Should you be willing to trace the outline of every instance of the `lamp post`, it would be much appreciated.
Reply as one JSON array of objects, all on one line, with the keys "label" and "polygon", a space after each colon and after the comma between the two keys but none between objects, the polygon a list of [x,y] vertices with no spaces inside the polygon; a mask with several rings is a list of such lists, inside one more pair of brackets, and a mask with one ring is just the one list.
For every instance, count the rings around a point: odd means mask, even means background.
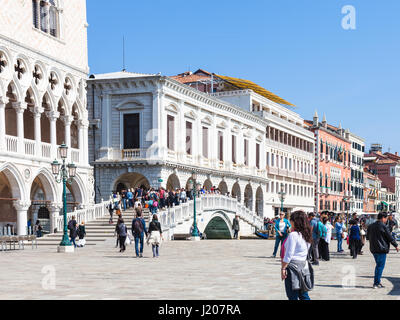
[{"label": "lamp post", "polygon": [[63,238],[58,248],[58,252],[74,252],[74,248],[70,242],[68,235],[67,223],[67,197],[66,186],[67,182],[71,184],[73,179],[76,175],[76,165],[72,163],[70,164],[66,164],[67,153],[69,148],[63,143],[59,148],[61,159],[62,157],[62,165],[56,159],[52,164],[52,172],[54,176],[57,183],[63,183],[63,209],[64,221]]},{"label": "lamp post", "polygon": [[285,199],[286,193],[285,191],[284,193],[284,189],[282,185],[281,187],[281,191],[279,193],[278,191],[279,198],[280,196],[281,206],[281,213],[285,212],[284,211],[284,209],[283,204]]},{"label": "lamp post", "polygon": [[188,183],[189,191],[193,191],[192,192],[194,203],[194,219],[193,228],[191,236],[191,240],[195,241],[199,241],[200,239],[200,237],[197,230],[196,211],[196,195],[197,191],[199,188],[200,184],[196,182],[197,178],[197,174],[195,172],[191,174],[193,175],[192,176]]}]

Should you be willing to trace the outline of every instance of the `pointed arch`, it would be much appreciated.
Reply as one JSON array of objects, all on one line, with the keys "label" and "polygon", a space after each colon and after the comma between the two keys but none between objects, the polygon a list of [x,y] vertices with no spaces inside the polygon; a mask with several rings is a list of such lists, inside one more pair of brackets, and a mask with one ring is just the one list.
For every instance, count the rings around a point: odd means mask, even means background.
[{"label": "pointed arch", "polygon": [[11,186],[11,192],[13,197],[20,200],[25,201],[29,200],[27,196],[26,185],[23,178],[21,174],[15,165],[10,163],[3,163],[5,164],[0,164],[0,172],[3,172],[6,176]]}]

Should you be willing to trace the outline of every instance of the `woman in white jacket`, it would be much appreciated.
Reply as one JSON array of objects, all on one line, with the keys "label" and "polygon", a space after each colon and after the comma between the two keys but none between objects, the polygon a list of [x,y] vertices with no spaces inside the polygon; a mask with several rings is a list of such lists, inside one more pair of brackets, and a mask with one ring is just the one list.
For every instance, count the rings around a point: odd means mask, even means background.
[{"label": "woman in white jacket", "polygon": [[290,220],[292,227],[292,231],[284,242],[281,254],[282,255],[281,270],[281,279],[285,281],[285,286],[286,294],[289,300],[310,300],[308,293],[308,291],[312,290],[314,285],[314,278],[312,266],[307,259],[308,254],[312,241],[312,230],[306,214],[302,211],[296,211],[290,215]]}]

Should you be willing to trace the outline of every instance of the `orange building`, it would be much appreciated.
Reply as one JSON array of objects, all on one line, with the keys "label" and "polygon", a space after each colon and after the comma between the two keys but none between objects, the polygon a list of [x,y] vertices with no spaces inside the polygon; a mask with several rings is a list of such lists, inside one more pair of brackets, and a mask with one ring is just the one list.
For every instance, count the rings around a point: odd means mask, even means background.
[{"label": "orange building", "polygon": [[305,121],[305,123],[314,134],[316,139],[315,162],[315,167],[317,178],[317,182],[315,196],[315,211],[320,212],[326,210],[337,213],[342,213],[350,208],[349,203],[351,196],[351,151],[351,143],[349,139],[349,131],[341,128],[328,125],[324,115],[322,123],[319,122],[317,112],[312,121]]}]

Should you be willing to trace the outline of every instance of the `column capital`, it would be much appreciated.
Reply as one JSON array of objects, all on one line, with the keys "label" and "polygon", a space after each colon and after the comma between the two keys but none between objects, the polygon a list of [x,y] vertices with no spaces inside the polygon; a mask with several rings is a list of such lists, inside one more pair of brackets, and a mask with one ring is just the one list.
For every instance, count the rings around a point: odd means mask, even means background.
[{"label": "column capital", "polygon": [[70,126],[74,119],[74,117],[70,115],[63,115],[65,116],[61,116],[61,120],[63,121],[66,126]]},{"label": "column capital", "polygon": [[47,111],[49,112],[45,112],[46,116],[48,117],[50,121],[55,121],[60,117],[60,113],[55,111]]},{"label": "column capital", "polygon": [[87,129],[89,126],[89,121],[85,119],[80,119],[82,120],[78,120],[78,128],[81,129]]},{"label": "column capital", "polygon": [[27,211],[29,208],[31,204],[31,202],[29,201],[25,201],[17,200],[13,202],[13,204],[14,208],[18,211]]},{"label": "column capital", "polygon": [[19,102],[13,102],[12,105],[13,108],[15,109],[17,113],[22,113],[26,110],[28,106],[27,107],[27,103]]},{"label": "column capital", "polygon": [[33,113],[35,117],[40,117],[43,112],[44,112],[44,108],[40,107],[35,106],[37,107],[30,107],[29,110]]},{"label": "column capital", "polygon": [[50,212],[56,212],[60,211],[63,207],[63,204],[62,203],[58,203],[52,202],[49,207],[48,206]]}]

